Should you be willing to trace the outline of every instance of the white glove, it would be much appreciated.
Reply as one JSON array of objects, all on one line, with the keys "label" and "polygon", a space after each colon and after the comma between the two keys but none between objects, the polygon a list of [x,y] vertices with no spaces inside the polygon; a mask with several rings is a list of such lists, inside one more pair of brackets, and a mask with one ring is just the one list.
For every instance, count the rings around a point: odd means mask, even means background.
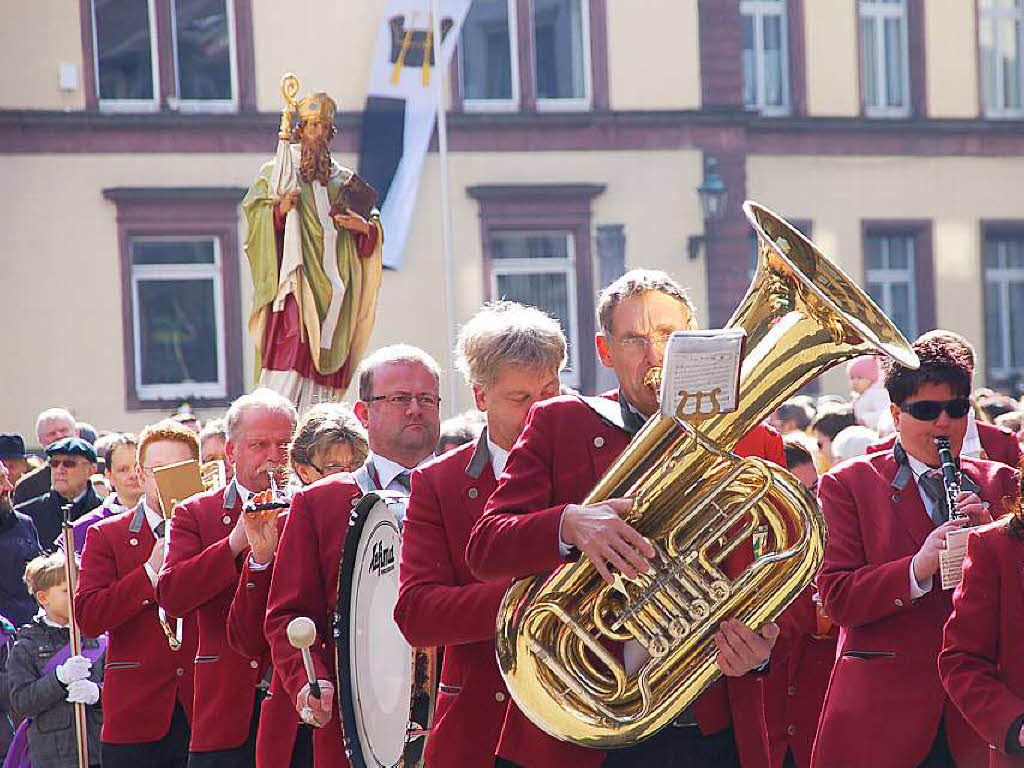
[{"label": "white glove", "polygon": [[66,661],[58,666],[55,671],[59,681],[66,686],[75,681],[85,679],[89,677],[92,664],[92,661],[85,657],[80,655],[76,655],[71,657]]},{"label": "white glove", "polygon": [[100,697],[100,690],[98,685],[93,681],[86,679],[74,680],[69,684],[68,689],[67,701],[73,703],[81,703],[87,705],[93,705],[97,703]]}]

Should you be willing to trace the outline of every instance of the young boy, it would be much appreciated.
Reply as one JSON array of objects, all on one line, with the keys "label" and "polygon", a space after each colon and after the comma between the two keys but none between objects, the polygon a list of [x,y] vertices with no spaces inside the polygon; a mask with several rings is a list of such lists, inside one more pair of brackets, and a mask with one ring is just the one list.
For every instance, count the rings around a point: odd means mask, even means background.
[{"label": "young boy", "polygon": [[102,721],[100,705],[100,685],[103,674],[103,652],[105,645],[92,638],[82,638],[82,655],[71,656],[69,645],[69,595],[63,554],[59,552],[34,558],[26,566],[24,581],[40,606],[40,611],[31,621],[20,628],[8,661],[11,709],[28,719],[27,738],[32,764],[38,768],[78,768],[74,710],[74,703],[85,703],[90,765],[100,766],[100,748],[99,739]]}]

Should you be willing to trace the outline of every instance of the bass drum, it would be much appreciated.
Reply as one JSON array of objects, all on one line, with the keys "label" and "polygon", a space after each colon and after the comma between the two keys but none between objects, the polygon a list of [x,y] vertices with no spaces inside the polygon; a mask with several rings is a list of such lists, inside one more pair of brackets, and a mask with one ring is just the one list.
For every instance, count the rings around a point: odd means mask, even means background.
[{"label": "bass drum", "polygon": [[422,765],[425,744],[433,713],[437,682],[435,649],[415,649],[407,643],[392,616],[398,598],[401,526],[407,498],[387,492],[371,492],[363,496],[351,513],[340,562],[337,609],[334,622],[339,700],[346,752],[353,768],[418,768]]}]

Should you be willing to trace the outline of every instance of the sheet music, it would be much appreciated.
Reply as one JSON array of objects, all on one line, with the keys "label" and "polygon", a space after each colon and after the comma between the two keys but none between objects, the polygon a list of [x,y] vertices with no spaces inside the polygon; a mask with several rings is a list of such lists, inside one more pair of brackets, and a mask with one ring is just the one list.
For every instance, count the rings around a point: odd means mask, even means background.
[{"label": "sheet music", "polygon": [[682,331],[673,333],[668,343],[663,363],[662,382],[660,397],[662,414],[667,417],[675,416],[684,392],[688,395],[683,411],[683,416],[692,416],[697,412],[698,394],[700,395],[700,412],[706,414],[713,409],[712,394],[722,412],[734,411],[737,407],[739,372],[746,332],[741,327],[702,331]]},{"label": "sheet music", "polygon": [[966,527],[948,532],[946,539],[946,549],[941,552],[939,556],[942,587],[945,590],[953,589],[962,579],[962,566],[966,553],[968,536],[970,531]]}]

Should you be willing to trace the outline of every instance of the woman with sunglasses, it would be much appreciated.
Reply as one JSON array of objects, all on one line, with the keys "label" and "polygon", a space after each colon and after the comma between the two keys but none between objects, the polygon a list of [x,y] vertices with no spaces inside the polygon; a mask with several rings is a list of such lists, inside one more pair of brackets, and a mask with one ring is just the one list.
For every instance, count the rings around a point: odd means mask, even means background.
[{"label": "woman with sunglasses", "polygon": [[992,768],[1024,765],[1024,656],[1019,639],[1021,618],[1024,614],[1024,594],[1021,565],[1024,560],[1024,509],[1019,498],[1011,506],[1012,514],[990,525],[972,532],[969,538],[962,580],[953,594],[953,611],[945,626],[939,669],[943,684],[950,698],[984,740],[990,744],[988,765]]},{"label": "woman with sunglasses", "polygon": [[[323,403],[311,407],[298,422],[289,450],[290,467],[303,487],[331,475],[353,472],[361,466],[369,452],[366,434],[348,405],[341,403]],[[244,565],[228,615],[228,641],[236,651],[255,657],[265,653],[268,647],[263,625],[279,535],[287,515],[287,511],[276,518],[246,520],[246,528],[252,550]],[[280,678],[275,671],[267,687],[268,693],[262,704],[256,742],[256,768],[287,766],[291,768],[312,768],[314,763],[311,727],[301,722],[290,697],[286,693]]]},{"label": "woman with sunglasses", "polygon": [[[987,764],[989,748],[946,697],[937,669],[943,626],[951,610],[951,592],[943,590],[937,570],[946,535],[967,521],[949,517],[935,438],[948,438],[954,457],[960,454],[966,430],[974,362],[963,346],[947,335],[932,334],[913,343],[921,365],[915,370],[891,362],[885,368],[885,381],[898,438],[892,449],[851,459],[821,478],[817,494],[830,532],[818,584],[825,612],[840,629],[836,661],[820,720],[812,760],[813,766],[973,766]],[[959,461],[960,494],[955,499],[956,510],[974,524],[992,521],[988,509],[1002,509],[1003,499],[1017,494],[1016,471],[1003,464],[963,457]]]}]

